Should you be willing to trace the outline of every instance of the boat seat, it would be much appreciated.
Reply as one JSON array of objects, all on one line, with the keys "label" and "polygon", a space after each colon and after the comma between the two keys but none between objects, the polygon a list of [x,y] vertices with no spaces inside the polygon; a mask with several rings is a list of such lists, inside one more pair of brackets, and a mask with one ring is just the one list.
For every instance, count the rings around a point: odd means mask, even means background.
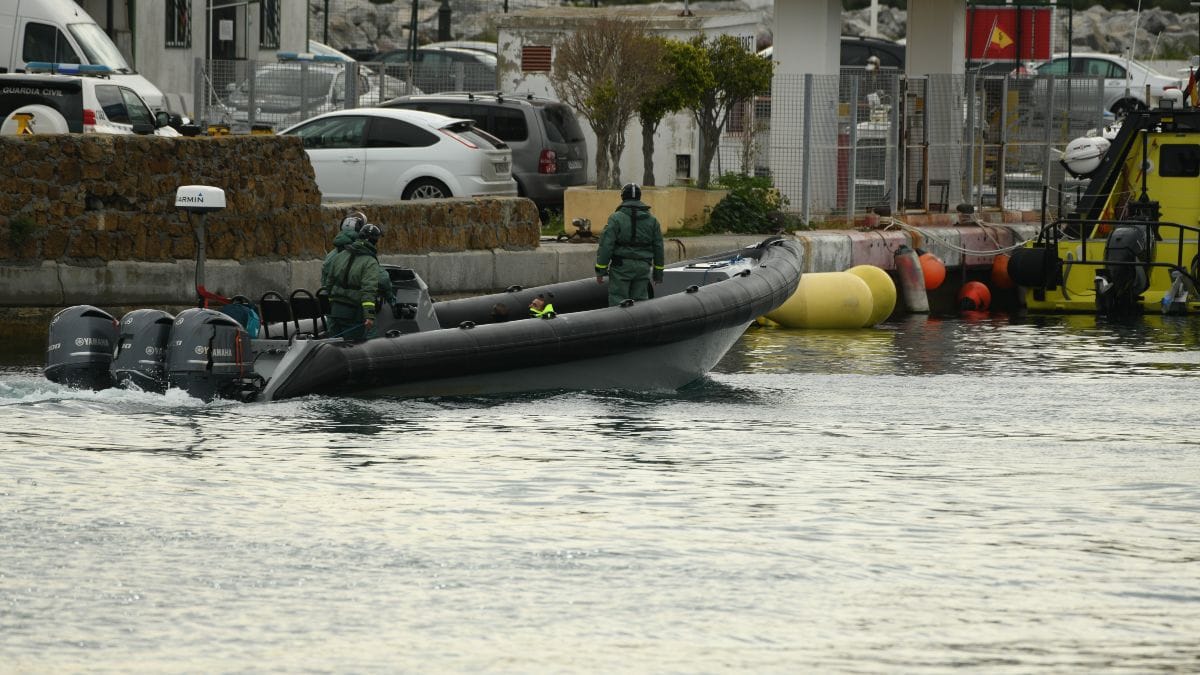
[{"label": "boat seat", "polygon": [[[267,291],[260,297],[259,304],[264,338],[281,337],[285,339],[289,337],[288,324],[291,320],[291,311],[289,303],[280,293],[273,291]],[[277,324],[281,327],[282,335],[271,336],[271,324]]]},{"label": "boat seat", "polygon": [[330,290],[326,287],[320,287],[317,292],[316,295],[322,314],[328,316],[331,312]]},{"label": "boat seat", "polygon": [[289,301],[293,324],[296,335],[306,331],[301,330],[300,321],[311,319],[314,333],[318,334],[328,332],[328,326],[326,320],[326,315],[317,296],[305,289],[296,289],[290,294]]}]

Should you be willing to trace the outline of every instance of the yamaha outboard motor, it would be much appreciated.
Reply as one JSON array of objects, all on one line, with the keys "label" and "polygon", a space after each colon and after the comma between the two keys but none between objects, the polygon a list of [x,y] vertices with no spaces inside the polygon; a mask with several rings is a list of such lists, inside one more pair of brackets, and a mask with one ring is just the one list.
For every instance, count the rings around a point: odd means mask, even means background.
[{"label": "yamaha outboard motor", "polygon": [[112,377],[117,386],[162,394],[167,388],[166,362],[166,346],[176,317],[164,311],[152,309],[139,309],[128,313],[120,320],[118,347],[111,368]]},{"label": "yamaha outboard motor", "polygon": [[254,376],[250,339],[244,328],[234,319],[220,312],[206,309],[193,308],[181,312],[176,318],[169,337],[166,356],[167,380],[170,387],[184,389],[189,395],[208,401],[218,397],[250,401],[261,387],[261,379]]},{"label": "yamaha outboard motor", "polygon": [[118,337],[117,322],[110,314],[91,305],[78,305],[62,310],[55,315],[49,326],[47,354],[44,374],[51,381],[73,387],[100,390],[112,386],[110,368]]},{"label": "yamaha outboard motor", "polygon": [[1137,313],[1141,306],[1138,297],[1149,288],[1149,276],[1147,264],[1152,258],[1154,243],[1150,226],[1129,225],[1117,227],[1107,238],[1104,254],[1105,268],[1096,276],[1096,295],[1098,308],[1102,313],[1112,316],[1124,316]]}]

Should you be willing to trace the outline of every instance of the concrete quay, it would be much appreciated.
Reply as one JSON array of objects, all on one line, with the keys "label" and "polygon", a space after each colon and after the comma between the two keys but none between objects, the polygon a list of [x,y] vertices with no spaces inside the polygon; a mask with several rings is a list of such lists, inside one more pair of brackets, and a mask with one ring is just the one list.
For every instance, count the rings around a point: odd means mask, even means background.
[{"label": "concrete quay", "polygon": [[[57,308],[86,303],[104,308],[189,305],[194,299],[195,261],[181,260],[167,263],[123,261],[87,266],[48,261],[30,265],[0,265],[0,308]],[[921,248],[940,256],[949,268],[983,268],[991,265],[992,252],[1025,241],[1037,232],[1036,224],[1010,223],[1005,224],[937,225],[886,229],[798,231],[790,235],[803,244],[805,272],[841,271],[862,263],[892,270],[895,251],[902,246]],[[381,255],[381,262],[413,268],[427,282],[434,297],[449,297],[500,290],[512,285],[529,287],[590,276],[593,272],[596,243],[544,241],[532,250],[475,250],[442,253]],[[255,300],[269,289],[285,293],[297,288],[318,288],[321,259],[245,261],[207,260],[204,281],[207,289],[226,295],[242,294]],[[764,235],[716,235],[666,238],[667,263],[738,249],[764,240]]]}]

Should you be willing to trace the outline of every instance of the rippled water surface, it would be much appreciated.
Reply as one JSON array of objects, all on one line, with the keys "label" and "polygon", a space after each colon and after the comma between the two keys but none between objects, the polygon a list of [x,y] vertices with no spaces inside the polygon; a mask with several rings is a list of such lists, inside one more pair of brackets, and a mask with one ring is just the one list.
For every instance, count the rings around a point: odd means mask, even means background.
[{"label": "rippled water surface", "polygon": [[576,393],[479,399],[363,400],[316,397],[272,404],[206,404],[178,395],[71,391],[42,380],[38,365],[20,357],[0,371],[0,672],[646,672],[1134,672],[1200,670],[1200,446],[1194,417],[1200,362],[1200,321],[1156,317],[1119,327],[1089,317],[1025,321],[972,317],[895,323],[868,332],[750,330],[705,383],[671,394]]}]

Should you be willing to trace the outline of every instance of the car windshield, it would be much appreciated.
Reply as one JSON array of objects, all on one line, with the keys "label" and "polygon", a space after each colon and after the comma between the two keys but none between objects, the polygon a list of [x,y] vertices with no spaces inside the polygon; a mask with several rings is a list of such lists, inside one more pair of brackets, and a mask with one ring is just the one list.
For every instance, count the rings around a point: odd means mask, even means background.
[{"label": "car windshield", "polygon": [[76,23],[68,25],[68,29],[83,51],[86,59],[92,64],[108,66],[113,72],[127,74],[134,73],[116,46],[96,23]]},{"label": "car windshield", "polygon": [[559,105],[548,105],[543,108],[543,116],[547,124],[547,134],[552,142],[579,142],[584,140],[583,132],[575,117],[567,107]]}]

